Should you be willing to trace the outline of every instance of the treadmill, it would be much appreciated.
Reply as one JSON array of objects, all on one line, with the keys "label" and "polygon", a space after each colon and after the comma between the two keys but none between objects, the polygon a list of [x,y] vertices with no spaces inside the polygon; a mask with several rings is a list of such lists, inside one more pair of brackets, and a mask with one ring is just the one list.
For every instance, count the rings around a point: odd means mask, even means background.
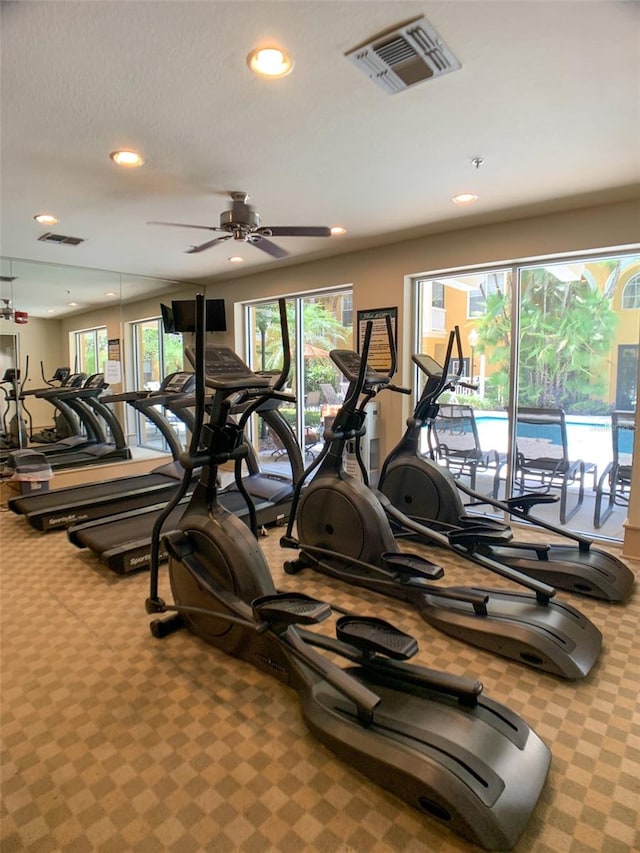
[{"label": "treadmill", "polygon": [[54,471],[63,468],[73,468],[82,466],[131,459],[131,452],[127,446],[122,428],[116,416],[100,398],[105,388],[104,374],[98,373],[89,377],[81,388],[47,388],[36,392],[34,397],[47,400],[61,410],[66,408],[80,419],[86,435],[75,435],[38,449],[39,453],[43,454]]},{"label": "treadmill", "polygon": [[[30,436],[30,442],[50,445],[63,439],[80,433],[80,425],[75,415],[69,410],[59,408],[52,402],[54,410],[53,421],[53,426],[44,428],[39,432]],[[61,367],[57,368],[51,379],[46,379],[44,372],[44,365],[41,360],[40,366],[42,378],[44,383],[41,387],[24,392],[24,396],[33,395],[40,391],[47,390],[54,388],[72,388],[81,387],[87,378],[86,373],[71,373],[70,367]]]},{"label": "treadmill", "polygon": [[[156,520],[166,505],[169,496],[154,505],[70,526],[67,531],[68,539],[79,548],[89,548],[110,569],[120,575],[149,567],[152,531]],[[249,473],[241,479],[249,494],[255,507],[257,526],[261,529],[286,523],[292,503],[294,479],[256,471],[257,459],[250,448],[248,461]],[[299,472],[303,467],[302,457],[294,435],[285,419],[275,410],[266,409],[261,415],[274,431],[286,424],[287,431],[280,433],[282,442],[293,442],[291,452],[292,470]],[[249,524],[249,509],[243,496],[236,484],[233,482],[219,492],[218,499],[229,511]],[[170,530],[176,527],[190,499],[187,493],[165,521],[164,530]],[[173,481],[172,494],[178,488],[180,476]],[[167,554],[161,551],[160,558],[165,561]],[[233,357],[238,357],[230,350]]]},{"label": "treadmill", "polygon": [[[97,374],[78,389],[51,389],[37,393],[36,397],[48,399],[49,395],[53,396],[57,404],[65,403],[78,414],[90,437],[89,442],[81,447],[75,436],[57,443],[42,450],[54,471],[63,468],[74,468],[83,466],[130,459],[131,455],[120,423],[114,412],[101,400],[105,387],[103,374]],[[65,445],[64,449],[56,449],[60,445]]]},{"label": "treadmill", "polygon": [[[24,515],[31,526],[40,531],[46,531],[63,528],[93,519],[129,512],[139,508],[153,506],[169,499],[182,476],[182,470],[177,460],[182,449],[178,436],[160,410],[171,402],[183,400],[188,395],[187,404],[194,387],[194,373],[179,371],[166,376],[157,392],[129,392],[105,397],[107,403],[126,402],[155,424],[167,442],[174,460],[159,466],[147,474],[120,478],[36,494],[10,498],[8,505],[13,512]],[[184,406],[175,406],[175,413],[191,427]]]},{"label": "treadmill", "polygon": [[[155,521],[166,505],[166,501],[158,506],[70,527],[68,533],[69,540],[78,547],[88,547],[112,570],[120,574],[150,567],[151,535]],[[248,492],[255,507],[257,525],[259,529],[286,522],[292,505],[294,486],[304,469],[302,454],[291,427],[277,409],[279,401],[267,400],[257,412],[278,436],[287,450],[292,472],[290,477],[260,471],[257,459],[250,445],[247,463],[249,473],[241,478],[243,486]],[[234,382],[242,383],[245,390],[247,377],[254,377],[258,388],[270,384],[277,390],[283,387],[289,374],[290,358],[287,335],[283,335],[284,355],[282,370],[279,374],[267,376],[254,373],[232,349],[208,343],[205,348],[206,385],[214,390],[224,387],[232,392]],[[241,519],[249,523],[249,509],[238,486],[234,482],[218,493],[219,502]],[[175,528],[189,500],[186,495],[164,522],[164,531]],[[237,417],[245,407],[239,402],[231,410]],[[193,365],[196,356],[189,347],[184,352]],[[160,559],[166,559],[166,553],[160,553]],[[281,310],[281,323],[284,310],[284,301]]]}]

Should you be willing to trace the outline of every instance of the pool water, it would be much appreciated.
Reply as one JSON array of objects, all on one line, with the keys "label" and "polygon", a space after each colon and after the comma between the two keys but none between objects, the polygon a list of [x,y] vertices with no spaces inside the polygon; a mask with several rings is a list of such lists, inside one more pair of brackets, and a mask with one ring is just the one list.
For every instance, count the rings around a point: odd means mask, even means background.
[{"label": "pool water", "polygon": [[[612,458],[612,444],[610,418],[606,417],[570,416],[566,419],[570,459],[578,458],[601,465],[606,465]],[[506,454],[508,435],[508,423],[506,414],[476,411],[475,416],[482,450],[494,449]],[[544,426],[533,424],[521,424],[518,428],[518,434],[524,438],[536,439],[551,438],[552,444],[561,445],[559,430],[546,430]],[[625,430],[620,432],[620,453],[631,455],[633,450],[633,433]]]}]

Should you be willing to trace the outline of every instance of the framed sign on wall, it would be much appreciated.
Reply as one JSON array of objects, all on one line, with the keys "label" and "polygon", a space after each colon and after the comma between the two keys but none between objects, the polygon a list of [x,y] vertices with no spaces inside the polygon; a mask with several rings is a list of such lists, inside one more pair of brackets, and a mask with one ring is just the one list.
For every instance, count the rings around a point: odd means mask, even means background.
[{"label": "framed sign on wall", "polygon": [[389,307],[385,308],[357,311],[357,338],[358,352],[361,352],[368,320],[373,323],[368,356],[368,364],[376,370],[385,373],[389,370],[391,363],[391,355],[388,338],[386,316],[390,317],[391,321],[394,346],[397,351],[397,319],[398,311],[397,307]]}]

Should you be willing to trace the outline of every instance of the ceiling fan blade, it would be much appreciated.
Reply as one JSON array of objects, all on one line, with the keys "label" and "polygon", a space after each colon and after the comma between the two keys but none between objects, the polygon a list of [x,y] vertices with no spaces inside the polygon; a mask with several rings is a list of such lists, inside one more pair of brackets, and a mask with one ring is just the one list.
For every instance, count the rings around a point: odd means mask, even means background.
[{"label": "ceiling fan blade", "polygon": [[231,238],[234,235],[229,235],[217,238],[216,238],[198,246],[194,246],[184,253],[198,253],[203,251],[213,246],[218,243],[225,241]]},{"label": "ceiling fan blade", "polygon": [[271,227],[264,227],[258,230],[264,231],[271,236],[297,236],[320,237],[327,237],[331,236],[331,231],[329,227],[313,226],[306,227],[302,226],[275,226]]},{"label": "ceiling fan blade", "polygon": [[276,258],[280,259],[288,256],[289,253],[285,250],[258,233],[255,232],[247,236],[247,242]]},{"label": "ceiling fan blade", "polygon": [[188,228],[205,230],[216,231],[223,230],[217,227],[197,225],[191,224],[180,223],[159,221],[146,221],[148,222],[145,224],[156,225],[178,227],[183,227]]}]

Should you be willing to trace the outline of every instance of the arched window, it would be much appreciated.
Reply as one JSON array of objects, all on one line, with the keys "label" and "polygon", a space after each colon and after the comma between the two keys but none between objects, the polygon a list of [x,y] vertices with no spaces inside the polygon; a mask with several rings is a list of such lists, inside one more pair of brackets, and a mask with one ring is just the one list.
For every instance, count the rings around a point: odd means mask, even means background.
[{"label": "arched window", "polygon": [[640,308],[640,273],[636,273],[629,279],[624,288],[622,296],[622,301],[621,306],[623,310]]}]

